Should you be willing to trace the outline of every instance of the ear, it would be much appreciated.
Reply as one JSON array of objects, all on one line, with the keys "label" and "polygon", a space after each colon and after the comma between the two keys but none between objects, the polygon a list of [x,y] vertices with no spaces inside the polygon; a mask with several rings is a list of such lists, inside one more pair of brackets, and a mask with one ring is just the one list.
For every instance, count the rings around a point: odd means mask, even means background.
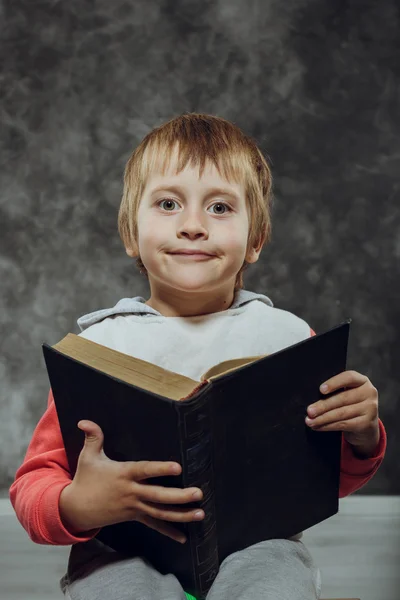
[{"label": "ear", "polygon": [[264,235],[257,246],[257,247],[250,248],[247,252],[246,257],[245,259],[247,263],[251,264],[256,262],[258,259],[264,244],[265,240],[265,235]]},{"label": "ear", "polygon": [[125,246],[126,254],[132,258],[139,256],[139,250],[137,245],[136,242],[133,241],[130,245]]}]

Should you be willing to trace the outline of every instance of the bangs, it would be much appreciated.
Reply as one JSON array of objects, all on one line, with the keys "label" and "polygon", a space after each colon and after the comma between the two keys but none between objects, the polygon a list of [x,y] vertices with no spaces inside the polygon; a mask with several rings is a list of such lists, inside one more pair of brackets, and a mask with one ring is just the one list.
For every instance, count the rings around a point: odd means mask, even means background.
[{"label": "bangs", "polygon": [[163,131],[158,130],[156,135],[152,132],[142,147],[142,156],[139,162],[140,178],[143,183],[147,182],[149,176],[153,173],[160,173],[164,176],[171,166],[171,162],[176,160],[176,170],[174,174],[178,174],[188,166],[199,169],[199,177],[202,177],[207,163],[213,164],[222,178],[229,182],[234,182],[238,184],[248,182],[249,174],[254,175],[254,160],[256,156],[249,152],[249,144],[243,140],[243,133],[239,136],[222,130],[226,127],[206,127],[207,123],[200,120],[185,127],[183,122],[177,132],[171,127]]}]

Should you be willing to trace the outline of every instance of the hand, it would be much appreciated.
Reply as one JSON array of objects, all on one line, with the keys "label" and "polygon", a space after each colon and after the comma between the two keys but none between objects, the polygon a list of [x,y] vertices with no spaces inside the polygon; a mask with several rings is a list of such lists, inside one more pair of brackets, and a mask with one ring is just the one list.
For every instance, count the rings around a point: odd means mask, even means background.
[{"label": "hand", "polygon": [[78,422],[78,427],[85,432],[85,442],[78,460],[77,470],[71,483],[62,490],[60,497],[60,513],[66,527],[72,532],[87,531],[109,525],[130,520],[136,520],[181,543],[186,541],[184,534],[165,522],[187,522],[204,519],[204,511],[200,511],[200,517],[195,516],[199,511],[195,509],[167,506],[173,504],[183,504],[202,499],[202,491],[198,488],[170,488],[146,483],[147,478],[180,474],[182,468],[178,463],[150,461],[126,462],[113,461],[106,456],[103,449],[104,436],[102,430],[96,423],[86,420]]},{"label": "hand", "polygon": [[359,452],[366,455],[372,455],[380,440],[378,408],[378,391],[367,377],[355,371],[344,371],[325,382],[326,390],[321,384],[320,391],[326,394],[341,388],[346,390],[333,395],[329,398],[320,400],[307,408],[308,416],[305,422],[315,431],[344,431],[343,435],[347,442],[358,448]]}]

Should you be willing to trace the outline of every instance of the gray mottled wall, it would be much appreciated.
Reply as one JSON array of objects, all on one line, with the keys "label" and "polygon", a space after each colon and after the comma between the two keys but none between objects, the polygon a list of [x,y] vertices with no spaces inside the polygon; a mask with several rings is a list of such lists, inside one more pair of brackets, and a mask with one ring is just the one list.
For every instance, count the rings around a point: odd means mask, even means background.
[{"label": "gray mottled wall", "polygon": [[116,228],[124,164],[131,151],[151,128],[184,111],[208,112],[230,119],[256,138],[273,163],[276,196],[273,215],[273,242],[264,249],[261,260],[246,273],[246,287],[270,295],[276,306],[295,312],[319,332],[350,316],[354,319],[348,366],[368,375],[380,391],[380,413],[388,432],[389,444],[385,462],[363,493],[400,494],[399,443],[399,314],[400,202],[399,185],[400,151],[400,31],[398,2],[289,0],[152,1],[89,0],[52,1],[4,0],[0,3],[1,43],[1,81],[0,308],[1,330],[0,485],[7,489],[23,457],[34,428],[46,406],[49,386],[41,352],[41,342],[55,343],[69,331],[78,332],[76,320],[81,314],[112,305],[123,296],[148,295],[147,282],[124,253]]}]

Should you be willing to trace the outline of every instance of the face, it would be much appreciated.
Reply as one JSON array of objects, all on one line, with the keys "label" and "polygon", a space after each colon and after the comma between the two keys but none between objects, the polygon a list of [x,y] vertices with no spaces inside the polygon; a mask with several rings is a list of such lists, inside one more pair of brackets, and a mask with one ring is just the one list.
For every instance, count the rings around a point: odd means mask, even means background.
[{"label": "face", "polygon": [[[249,263],[257,260],[259,251],[251,250],[246,256],[249,222],[243,185],[223,179],[212,163],[208,163],[200,179],[199,169],[188,166],[176,175],[176,159],[172,159],[165,175],[160,172],[152,173],[143,192],[138,211],[138,237],[136,249],[131,255],[139,254],[148,272],[152,296],[174,291],[190,295],[209,292],[221,294],[228,290],[233,290],[237,274],[246,258]],[[190,255],[182,253],[187,251],[198,252]]]}]

